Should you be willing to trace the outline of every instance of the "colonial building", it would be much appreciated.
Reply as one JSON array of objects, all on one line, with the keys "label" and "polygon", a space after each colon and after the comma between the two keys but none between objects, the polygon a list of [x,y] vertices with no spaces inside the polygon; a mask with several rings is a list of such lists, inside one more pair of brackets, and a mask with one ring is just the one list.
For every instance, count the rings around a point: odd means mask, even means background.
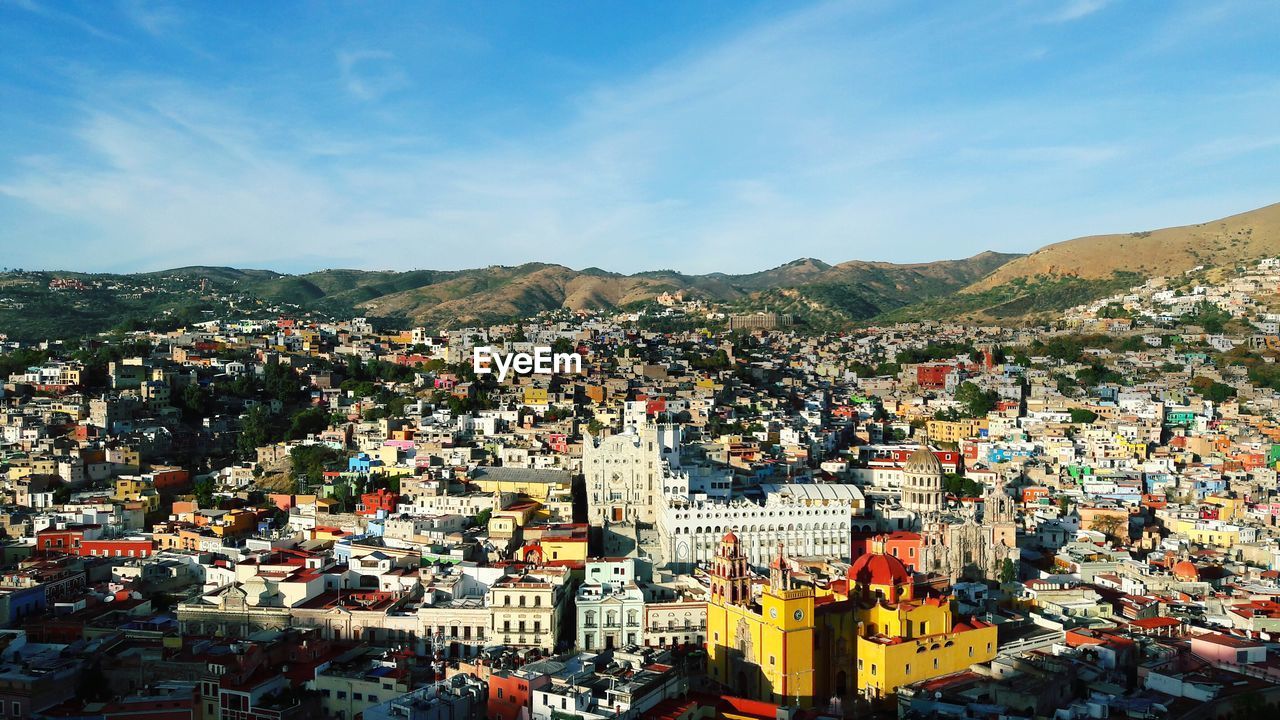
[{"label": "colonial building", "polygon": [[995,657],[997,648],[996,627],[976,619],[957,617],[952,597],[917,597],[912,576],[900,560],[884,552],[883,541],[873,540],[872,552],[860,557],[849,570],[850,593],[854,600],[860,629],[856,649],[858,691],[867,698],[879,698],[894,694],[900,686],[965,670],[974,664],[987,663]]},{"label": "colonial building", "polygon": [[821,591],[793,580],[790,562],[780,546],[769,569],[769,582],[757,590],[743,545],[734,531],[723,536],[709,573],[707,653],[710,677],[743,697],[775,703],[797,703],[804,707],[824,705],[859,694],[874,699],[894,694],[901,685],[956,672],[996,657],[996,626],[957,615],[953,596],[924,594],[916,589],[914,576],[898,558],[886,553],[884,537],[872,539],[871,551],[855,559],[845,579],[829,583]]},{"label": "colonial building", "polygon": [[678,426],[645,423],[628,427],[621,433],[605,436],[585,435],[583,447],[583,466],[590,523],[599,527],[611,522],[656,523],[664,471],[679,465],[680,430]]},{"label": "colonial building", "polygon": [[555,648],[559,626],[559,605],[562,588],[540,578],[527,576],[507,576],[496,582],[490,587],[487,599],[491,614],[491,626],[489,635],[494,643],[514,647],[537,647],[549,651]]},{"label": "colonial building", "polygon": [[585,567],[585,580],[578,590],[575,601],[578,631],[577,646],[584,650],[610,649],[632,645],[644,644],[645,593],[636,576],[636,560],[632,558],[588,561]]},{"label": "colonial building", "polygon": [[710,572],[710,597],[707,610],[708,628],[708,666],[713,680],[733,689],[736,695],[782,704],[798,699],[803,706],[812,706],[814,698],[814,646],[815,642],[814,591],[809,587],[793,588],[780,547],[768,584],[756,598],[753,589],[753,578],[744,549],[735,533],[729,531],[722,538]]},{"label": "colonial building", "polygon": [[666,497],[657,527],[662,556],[668,567],[679,572],[690,572],[694,566],[712,564],[720,539],[733,528],[751,567],[764,568],[780,543],[789,556],[849,558],[852,531],[873,529],[875,520],[863,511],[861,490],[853,486],[765,485],[763,504],[743,498],[722,501],[696,500],[675,496]]}]

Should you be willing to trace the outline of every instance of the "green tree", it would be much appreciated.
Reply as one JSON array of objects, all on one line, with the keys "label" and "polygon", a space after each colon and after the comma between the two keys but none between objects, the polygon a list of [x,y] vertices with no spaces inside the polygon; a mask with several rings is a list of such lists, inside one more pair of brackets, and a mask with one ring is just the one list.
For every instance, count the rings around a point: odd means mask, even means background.
[{"label": "green tree", "polygon": [[214,507],[214,483],[212,478],[205,477],[197,480],[193,483],[193,494],[200,509],[209,509]]},{"label": "green tree", "polygon": [[199,420],[209,415],[213,404],[213,396],[196,382],[192,382],[182,389],[177,406],[182,410],[183,418],[190,422]]},{"label": "green tree", "polygon": [[[1127,523],[1121,518],[1114,515],[1105,514],[1095,516],[1091,523],[1090,529],[1103,533],[1109,539],[1114,539],[1127,540]],[[1126,537],[1121,538],[1119,533],[1124,529]]]},{"label": "green tree", "polygon": [[290,463],[292,475],[297,483],[304,484],[309,487],[319,485],[323,480],[323,474],[328,469],[345,458],[345,454],[323,445],[302,445],[290,449]]},{"label": "green tree", "polygon": [[1018,573],[1016,564],[1012,559],[1006,558],[1001,565],[1000,574],[1000,583],[1007,584],[1016,581]]},{"label": "green tree", "polygon": [[964,414],[970,417],[982,417],[995,408],[1000,395],[993,391],[985,391],[973,382],[966,381],[959,386],[955,394],[956,401],[962,405]]},{"label": "green tree", "polygon": [[1098,418],[1097,414],[1087,409],[1081,408],[1073,408],[1070,410],[1071,422],[1079,424],[1088,424],[1092,423]]},{"label": "green tree", "polygon": [[1237,390],[1233,387],[1210,379],[1204,376],[1195,378],[1191,381],[1191,385],[1202,397],[1215,403],[1223,403],[1236,396]]},{"label": "green tree", "polygon": [[332,498],[337,501],[342,512],[351,512],[354,508],[353,492],[348,480],[344,479],[339,479],[334,481],[333,486]]},{"label": "green tree", "polygon": [[265,406],[257,405],[249,410],[242,419],[240,433],[237,439],[237,449],[243,458],[256,458],[256,449],[280,440],[283,433],[279,430],[277,421],[272,416]]},{"label": "green tree", "polygon": [[263,381],[264,387],[269,396],[283,403],[289,403],[296,402],[302,394],[301,382],[297,374],[292,367],[286,366],[278,362],[270,362],[265,366]]},{"label": "green tree", "polygon": [[323,432],[329,425],[329,413],[324,409],[317,407],[310,407],[295,413],[291,421],[290,427],[286,434],[286,439],[291,440],[304,439],[311,435]]}]

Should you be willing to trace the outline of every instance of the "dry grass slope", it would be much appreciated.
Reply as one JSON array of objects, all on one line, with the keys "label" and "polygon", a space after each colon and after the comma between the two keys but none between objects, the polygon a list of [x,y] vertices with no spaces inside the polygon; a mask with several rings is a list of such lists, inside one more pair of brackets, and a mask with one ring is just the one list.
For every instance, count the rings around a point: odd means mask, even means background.
[{"label": "dry grass slope", "polygon": [[1165,275],[1184,271],[1198,265],[1215,266],[1230,266],[1242,261],[1280,255],[1280,202],[1258,209],[1200,224],[1135,233],[1089,236],[1052,244],[1006,264],[967,288],[966,292],[989,290],[1018,278],[1072,275],[1088,279],[1108,279],[1116,270],[1134,272],[1147,276]]}]

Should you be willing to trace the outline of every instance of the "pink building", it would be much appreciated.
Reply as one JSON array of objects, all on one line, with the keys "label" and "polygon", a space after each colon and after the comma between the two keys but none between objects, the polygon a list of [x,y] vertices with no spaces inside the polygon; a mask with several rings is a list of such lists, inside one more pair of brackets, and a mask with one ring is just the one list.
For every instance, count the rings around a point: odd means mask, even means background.
[{"label": "pink building", "polygon": [[1194,655],[1206,660],[1234,664],[1248,664],[1266,662],[1266,643],[1218,633],[1206,633],[1191,638],[1191,650]]}]

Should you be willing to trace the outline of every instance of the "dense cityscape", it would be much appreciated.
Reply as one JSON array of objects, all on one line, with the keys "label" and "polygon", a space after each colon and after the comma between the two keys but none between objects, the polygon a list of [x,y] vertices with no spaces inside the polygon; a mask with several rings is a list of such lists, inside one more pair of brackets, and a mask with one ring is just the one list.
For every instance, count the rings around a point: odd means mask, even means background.
[{"label": "dense cityscape", "polygon": [[981,0],[962,3],[857,0],[588,2],[0,0],[0,607],[0,720],[1280,720],[1280,1]]},{"label": "dense cityscape", "polygon": [[[1274,363],[1280,317],[1266,303],[1280,288],[1280,261],[1264,260],[1225,274],[1198,268],[1070,309],[1054,326],[1012,327],[913,322],[817,334],[779,313],[727,314],[705,301],[666,294],[639,311],[554,313],[489,327],[376,329],[366,318],[336,320],[265,305],[169,330],[118,330],[83,339],[4,343],[0,471],[4,475],[1,699],[14,717],[69,718],[532,718],[1103,717],[1247,717],[1280,698],[1273,634],[1280,628],[1280,536],[1276,535],[1280,378]],[[496,372],[489,361],[543,347],[580,358],[580,372]],[[56,280],[60,292],[84,292],[71,280]]]}]

